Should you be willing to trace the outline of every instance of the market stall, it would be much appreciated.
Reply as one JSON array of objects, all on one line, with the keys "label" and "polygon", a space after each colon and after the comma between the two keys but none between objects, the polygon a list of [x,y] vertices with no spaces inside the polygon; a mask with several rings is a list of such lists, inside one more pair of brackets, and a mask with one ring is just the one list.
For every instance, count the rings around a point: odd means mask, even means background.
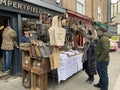
[{"label": "market stall", "polygon": [[[35,90],[38,89],[43,90],[47,90],[48,73],[52,71],[53,70],[57,70],[58,82],[59,84],[61,80],[65,80],[82,69],[82,60],[81,62],[82,54],[77,50],[72,50],[72,45],[71,43],[71,47],[69,43],[73,40],[68,39],[71,37],[67,37],[67,34],[70,35],[70,29],[68,29],[68,31],[62,27],[61,23],[62,17],[65,15],[58,15],[60,16],[55,16],[52,18],[52,22],[46,23],[51,20],[49,19],[45,21],[44,19],[44,22],[30,23],[26,26],[28,27],[22,27],[24,28],[23,30],[27,28],[30,29],[30,37],[28,42],[21,43],[20,48],[22,52],[22,60],[23,78],[23,85],[26,87],[31,88],[31,90]],[[40,17],[41,19],[43,18],[41,17]],[[38,33],[33,33],[36,32]],[[46,83],[41,83],[44,82]]]}]

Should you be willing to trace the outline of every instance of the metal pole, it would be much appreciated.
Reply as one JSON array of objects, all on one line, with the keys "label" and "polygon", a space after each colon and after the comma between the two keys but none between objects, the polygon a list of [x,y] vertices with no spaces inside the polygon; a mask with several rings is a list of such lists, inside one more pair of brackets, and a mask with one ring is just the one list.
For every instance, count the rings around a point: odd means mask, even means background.
[{"label": "metal pole", "polygon": [[[107,10],[108,8],[107,13],[107,21],[108,23],[111,22],[111,0],[107,0]],[[113,11],[113,13],[114,13],[114,12]]]}]

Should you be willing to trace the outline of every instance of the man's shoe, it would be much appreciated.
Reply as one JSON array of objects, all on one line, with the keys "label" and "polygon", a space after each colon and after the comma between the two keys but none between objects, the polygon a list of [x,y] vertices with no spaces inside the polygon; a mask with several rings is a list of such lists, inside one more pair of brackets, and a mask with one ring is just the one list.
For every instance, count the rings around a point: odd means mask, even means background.
[{"label": "man's shoe", "polygon": [[99,84],[94,84],[93,86],[97,88],[101,88],[101,85]]},{"label": "man's shoe", "polygon": [[8,70],[6,71],[4,72],[10,74],[10,70]]}]

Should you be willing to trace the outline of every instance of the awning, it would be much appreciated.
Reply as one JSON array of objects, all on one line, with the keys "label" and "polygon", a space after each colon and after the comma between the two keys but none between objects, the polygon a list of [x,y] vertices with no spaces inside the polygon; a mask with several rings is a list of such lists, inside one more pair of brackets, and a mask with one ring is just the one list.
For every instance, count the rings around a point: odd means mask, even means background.
[{"label": "awning", "polygon": [[39,0],[22,0],[36,5],[37,5],[48,9],[56,11],[62,13],[66,13],[66,10],[65,9],[58,6],[53,5],[43,1]]},{"label": "awning", "polygon": [[108,30],[108,26],[110,26],[108,24],[104,24],[100,22],[94,22],[95,27],[96,26],[99,26],[105,29],[106,30]]},{"label": "awning", "polygon": [[92,22],[92,19],[86,16],[73,11],[69,10],[68,9],[67,13],[75,16],[81,18]]}]

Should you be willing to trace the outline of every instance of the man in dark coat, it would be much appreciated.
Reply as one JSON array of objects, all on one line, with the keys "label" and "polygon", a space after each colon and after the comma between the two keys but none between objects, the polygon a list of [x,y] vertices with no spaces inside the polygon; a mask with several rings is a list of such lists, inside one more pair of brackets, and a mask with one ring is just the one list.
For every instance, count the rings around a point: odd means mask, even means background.
[{"label": "man in dark coat", "polygon": [[88,82],[91,84],[94,80],[94,75],[95,75],[97,70],[96,67],[96,62],[94,56],[94,52],[95,44],[93,40],[92,41],[92,36],[88,35],[86,35],[85,38],[84,52],[82,59],[83,61],[83,68],[87,74],[88,75],[88,79],[85,81]]},{"label": "man in dark coat", "polygon": [[111,37],[110,33],[108,32],[106,27],[104,26],[100,26],[98,30],[98,34],[99,38],[96,45],[95,52],[95,58],[97,61],[97,69],[99,77],[100,78],[98,84],[95,84],[94,87],[102,88],[100,89],[102,90],[108,90],[109,79],[108,78],[108,66],[110,58],[109,57],[110,44],[109,40]]}]

